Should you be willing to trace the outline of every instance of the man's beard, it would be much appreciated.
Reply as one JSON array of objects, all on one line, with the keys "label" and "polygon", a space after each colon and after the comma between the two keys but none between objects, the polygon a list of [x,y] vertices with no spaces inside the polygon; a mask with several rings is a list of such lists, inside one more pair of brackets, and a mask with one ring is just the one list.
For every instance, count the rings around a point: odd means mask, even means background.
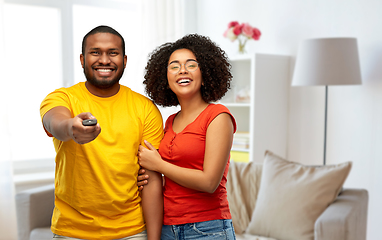
[{"label": "man's beard", "polygon": [[115,85],[115,84],[119,82],[120,78],[120,77],[112,79],[111,81],[105,81],[101,79],[98,79],[94,77],[92,78],[88,78],[87,76],[87,81],[93,85],[94,86],[101,89],[107,89]]}]

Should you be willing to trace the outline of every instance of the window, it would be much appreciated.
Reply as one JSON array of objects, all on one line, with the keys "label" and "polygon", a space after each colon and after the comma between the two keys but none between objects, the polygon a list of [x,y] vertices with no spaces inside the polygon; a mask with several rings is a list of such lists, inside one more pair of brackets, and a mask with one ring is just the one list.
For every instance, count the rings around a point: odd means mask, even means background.
[{"label": "window", "polygon": [[90,30],[99,25],[108,25],[119,31],[126,41],[127,66],[121,83],[130,87],[138,92],[142,92],[143,69],[142,62],[142,55],[145,60],[147,54],[142,54],[140,45],[142,41],[141,5],[140,1],[106,1],[96,0],[90,1],[78,0],[68,1],[46,0],[5,0],[3,22],[4,20],[5,70],[1,82],[9,90],[5,92],[7,101],[6,108],[6,121],[9,127],[8,129],[11,161],[18,161],[48,159],[53,159],[55,155],[52,139],[47,136],[42,127],[39,111],[40,104],[44,97],[55,89],[65,86],[69,86],[81,81],[85,81],[79,58],[83,36]]},{"label": "window", "polygon": [[[118,31],[124,38],[126,47],[127,63],[125,71],[120,81],[121,84],[131,87],[133,89],[140,88],[136,84],[142,85],[143,77],[142,75],[144,66],[139,65],[142,54],[141,38],[142,34],[142,27],[139,20],[141,17],[140,10],[137,5],[134,11],[129,11],[125,9],[108,8],[97,6],[73,5],[73,22],[82,24],[73,24],[73,39],[74,43],[73,52],[73,61],[75,73],[74,84],[85,80],[83,70],[80,64],[81,43],[84,35],[91,29],[99,25],[107,25],[112,27]],[[137,69],[141,69],[141,71],[137,71]]]},{"label": "window", "polygon": [[[54,157],[54,149],[52,145],[52,140],[47,137],[43,131],[39,113],[39,106],[44,97],[51,91],[56,88],[62,86],[62,81],[60,27],[59,10],[55,8],[32,6],[16,4],[5,4],[4,9],[4,34],[5,54],[6,58],[5,65],[5,78],[1,81],[6,81],[8,91],[4,93],[8,95],[8,121],[10,140],[11,156],[12,160],[19,160],[45,158]],[[26,19],[26,21],[20,21],[20,19]]]}]

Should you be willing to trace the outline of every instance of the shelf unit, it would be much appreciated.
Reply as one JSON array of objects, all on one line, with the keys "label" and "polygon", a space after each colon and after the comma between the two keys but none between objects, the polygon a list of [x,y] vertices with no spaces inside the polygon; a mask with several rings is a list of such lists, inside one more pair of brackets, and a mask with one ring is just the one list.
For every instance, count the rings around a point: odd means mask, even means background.
[{"label": "shelf unit", "polygon": [[252,161],[262,163],[265,151],[269,150],[282,157],[286,157],[287,146],[288,112],[288,94],[290,82],[290,57],[288,56],[265,54],[249,54],[236,56],[229,59],[232,66],[231,72],[233,76],[230,90],[220,102],[228,107],[235,118],[237,125],[237,134],[248,133],[248,148],[235,148],[235,140],[231,153],[231,159],[235,161],[245,162]]}]

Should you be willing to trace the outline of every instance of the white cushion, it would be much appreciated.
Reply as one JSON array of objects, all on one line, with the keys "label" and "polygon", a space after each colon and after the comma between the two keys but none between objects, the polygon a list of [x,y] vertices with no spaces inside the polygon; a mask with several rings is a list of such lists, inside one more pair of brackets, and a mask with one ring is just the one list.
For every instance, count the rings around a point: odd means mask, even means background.
[{"label": "white cushion", "polygon": [[266,152],[263,166],[261,182],[255,209],[252,216],[251,221],[245,233],[285,240],[312,240],[314,237],[314,223],[321,214],[337,197],[350,171],[352,164],[349,162],[337,165],[315,166],[307,166],[297,163],[288,161],[277,156],[270,152]]}]

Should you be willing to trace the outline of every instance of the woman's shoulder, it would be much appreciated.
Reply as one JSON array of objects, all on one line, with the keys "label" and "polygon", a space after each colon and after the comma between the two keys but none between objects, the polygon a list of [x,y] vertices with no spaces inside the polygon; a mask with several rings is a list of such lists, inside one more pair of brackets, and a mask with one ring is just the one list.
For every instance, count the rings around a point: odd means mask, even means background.
[{"label": "woman's shoulder", "polygon": [[168,117],[165,123],[165,128],[167,129],[171,124],[172,126],[173,121],[175,117],[179,112],[177,112],[173,114]]},{"label": "woman's shoulder", "polygon": [[208,111],[206,120],[207,120],[208,125],[219,115],[223,113],[227,113],[231,118],[234,126],[235,132],[236,130],[236,122],[234,117],[230,111],[225,105],[219,104],[213,104],[211,103],[208,107],[209,111]]},{"label": "woman's shoulder", "polygon": [[210,103],[208,107],[209,112],[223,113],[224,112],[231,114],[230,111],[225,105],[217,103]]}]

